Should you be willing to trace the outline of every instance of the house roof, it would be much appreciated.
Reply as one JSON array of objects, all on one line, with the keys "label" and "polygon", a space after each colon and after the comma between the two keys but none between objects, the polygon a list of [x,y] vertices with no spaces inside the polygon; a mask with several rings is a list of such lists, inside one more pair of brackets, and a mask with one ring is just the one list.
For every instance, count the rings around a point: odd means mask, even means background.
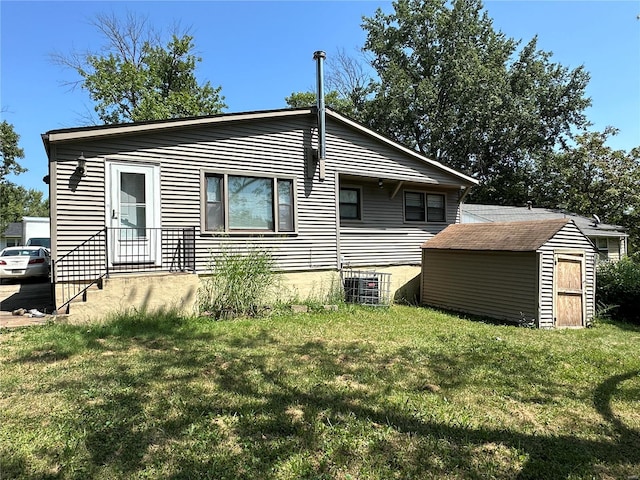
[{"label": "house roof", "polygon": [[462,223],[490,222],[517,222],[534,220],[555,219],[571,219],[582,230],[585,235],[593,237],[600,236],[618,237],[627,236],[625,227],[617,225],[596,222],[595,218],[591,218],[565,212],[555,209],[532,207],[501,206],[495,205],[469,204],[464,204],[462,207]]},{"label": "house roof", "polygon": [[24,225],[20,222],[10,222],[7,226],[6,230],[2,233],[2,236],[6,238],[9,237],[21,237],[23,232],[22,230],[23,226]]},{"label": "house roof", "polygon": [[[145,133],[170,129],[184,128],[211,125],[228,122],[254,120],[263,120],[277,118],[316,115],[316,107],[309,107],[234,113],[195,117],[139,122],[124,124],[94,126],[51,130],[41,136],[48,155],[50,151],[50,145],[54,143],[78,140],[97,139],[124,134]],[[478,185],[479,181],[473,178],[444,165],[400,144],[329,108],[326,108],[326,116],[363,134],[376,139],[381,142],[437,169],[446,172],[468,186]]]},{"label": "house roof", "polygon": [[552,219],[521,222],[478,223],[456,224],[450,225],[421,246],[425,249],[454,250],[499,251],[525,252],[535,251],[549,240],[568,223],[573,222],[568,219]]}]

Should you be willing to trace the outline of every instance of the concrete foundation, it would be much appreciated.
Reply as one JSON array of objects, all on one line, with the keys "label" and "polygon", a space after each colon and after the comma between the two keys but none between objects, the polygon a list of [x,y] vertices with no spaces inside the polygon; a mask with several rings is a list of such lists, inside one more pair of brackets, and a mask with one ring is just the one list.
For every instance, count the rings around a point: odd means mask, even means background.
[{"label": "concrete foundation", "polygon": [[[69,323],[83,323],[103,320],[112,314],[135,310],[156,311],[160,309],[175,309],[186,315],[196,314],[197,310],[197,296],[199,288],[207,277],[193,274],[166,274],[114,275],[105,281],[103,290],[94,289],[88,290],[87,303],[77,299],[70,305]],[[338,271],[315,271],[313,272],[292,272],[277,274],[274,283],[275,287],[272,301],[278,300],[290,303],[301,303],[308,301],[323,303],[333,300],[343,289]],[[420,284],[420,266],[408,266],[378,267],[358,267],[358,270],[367,270],[391,274],[391,297],[394,302],[403,303],[417,303]]]}]

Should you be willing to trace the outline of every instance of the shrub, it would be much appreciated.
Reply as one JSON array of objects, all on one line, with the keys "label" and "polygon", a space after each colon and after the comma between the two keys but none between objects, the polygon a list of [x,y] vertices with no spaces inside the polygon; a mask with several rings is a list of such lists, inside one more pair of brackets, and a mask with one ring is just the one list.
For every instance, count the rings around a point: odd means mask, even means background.
[{"label": "shrub", "polygon": [[213,273],[202,281],[203,285],[198,292],[198,304],[200,313],[206,313],[216,318],[229,318],[243,316],[255,316],[264,308],[267,297],[274,286],[273,260],[271,255],[268,251],[250,247],[243,251],[224,250],[211,256],[209,263],[209,269]]},{"label": "shrub", "polygon": [[633,261],[629,258],[624,258],[616,263],[608,262],[602,263],[598,266],[596,288],[596,295],[598,304],[607,306],[613,318],[632,322],[640,324],[640,264]]}]

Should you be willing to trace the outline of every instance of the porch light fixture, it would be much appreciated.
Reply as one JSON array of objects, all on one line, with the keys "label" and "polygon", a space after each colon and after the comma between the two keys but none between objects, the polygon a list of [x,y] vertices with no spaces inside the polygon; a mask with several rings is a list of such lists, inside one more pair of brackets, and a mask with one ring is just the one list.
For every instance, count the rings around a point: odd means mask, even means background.
[{"label": "porch light fixture", "polygon": [[82,152],[80,156],[77,159],[77,164],[76,171],[80,176],[85,177],[87,174],[86,164],[86,160]]},{"label": "porch light fixture", "polygon": [[383,179],[381,178],[379,178],[378,181],[378,188],[382,189],[384,185],[383,183]]}]

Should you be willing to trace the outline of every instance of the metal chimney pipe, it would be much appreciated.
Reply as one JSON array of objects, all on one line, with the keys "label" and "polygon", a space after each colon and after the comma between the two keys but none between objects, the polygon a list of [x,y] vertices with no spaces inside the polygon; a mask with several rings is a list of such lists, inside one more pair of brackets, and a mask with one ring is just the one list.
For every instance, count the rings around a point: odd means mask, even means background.
[{"label": "metal chimney pipe", "polygon": [[318,160],[322,163],[326,157],[326,141],[325,118],[325,106],[324,83],[323,61],[326,57],[325,51],[315,51],[313,57],[317,64],[317,104],[318,126]]}]

